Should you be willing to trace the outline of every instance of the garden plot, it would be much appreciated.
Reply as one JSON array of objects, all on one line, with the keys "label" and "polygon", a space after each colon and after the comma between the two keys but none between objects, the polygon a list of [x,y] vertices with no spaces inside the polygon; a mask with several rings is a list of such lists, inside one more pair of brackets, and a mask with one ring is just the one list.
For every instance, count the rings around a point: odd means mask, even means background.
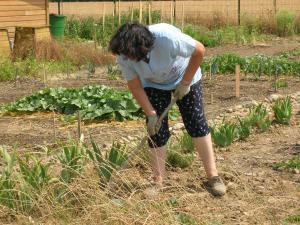
[{"label": "garden plot", "polygon": [[[176,108],[171,111],[170,126],[172,137],[169,144],[167,178],[164,190],[154,199],[143,192],[150,184],[151,171],[147,154],[147,149],[143,149],[126,170],[122,170],[115,174],[114,181],[107,189],[105,185],[111,176],[112,168],[117,168],[128,156],[146,133],[143,117],[130,95],[125,92],[126,83],[120,79],[117,69],[112,65],[96,69],[93,75],[89,77],[89,70],[49,79],[47,83],[31,79],[23,79],[0,83],[1,109],[0,126],[1,168],[4,172],[0,180],[0,186],[4,191],[0,191],[1,211],[1,223],[6,224],[38,223],[97,224],[157,224],[158,219],[161,224],[288,224],[299,220],[299,199],[300,97],[299,64],[289,58],[299,55],[298,49],[274,57],[259,55],[243,57],[233,54],[223,54],[207,58],[203,66],[205,73],[203,80],[204,99],[207,117],[211,126],[218,166],[228,188],[228,194],[222,198],[214,198],[204,189],[205,173],[200,161],[194,151],[190,137],[184,132],[182,123]],[[232,74],[237,63],[241,64],[241,98],[235,98],[235,79]],[[77,110],[81,111],[80,133],[84,135],[79,139]],[[276,81],[273,75],[278,72]],[[103,84],[110,87],[98,86]]]}]

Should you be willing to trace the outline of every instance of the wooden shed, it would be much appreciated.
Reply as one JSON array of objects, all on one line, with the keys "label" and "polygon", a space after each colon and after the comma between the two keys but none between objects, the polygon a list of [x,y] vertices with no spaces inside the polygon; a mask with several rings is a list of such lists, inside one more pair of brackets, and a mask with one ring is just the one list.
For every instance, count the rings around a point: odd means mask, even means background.
[{"label": "wooden shed", "polygon": [[15,37],[15,32],[18,27],[22,28],[26,27],[34,29],[34,34],[36,39],[48,38],[50,37],[49,26],[49,5],[48,0],[0,0],[0,56],[7,51],[7,40],[8,38],[12,44]]}]

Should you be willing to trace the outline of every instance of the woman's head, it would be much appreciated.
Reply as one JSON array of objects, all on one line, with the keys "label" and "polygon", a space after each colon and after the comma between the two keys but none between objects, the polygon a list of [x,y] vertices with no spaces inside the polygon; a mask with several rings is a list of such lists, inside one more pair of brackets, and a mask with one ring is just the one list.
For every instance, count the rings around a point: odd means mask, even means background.
[{"label": "woman's head", "polygon": [[119,28],[110,41],[109,46],[109,50],[114,54],[118,55],[122,54],[126,56],[130,59],[133,59],[138,61],[142,60],[146,58],[148,53],[152,49],[154,42],[154,38],[153,34],[149,31],[147,27],[141,24],[129,22],[124,24]]}]

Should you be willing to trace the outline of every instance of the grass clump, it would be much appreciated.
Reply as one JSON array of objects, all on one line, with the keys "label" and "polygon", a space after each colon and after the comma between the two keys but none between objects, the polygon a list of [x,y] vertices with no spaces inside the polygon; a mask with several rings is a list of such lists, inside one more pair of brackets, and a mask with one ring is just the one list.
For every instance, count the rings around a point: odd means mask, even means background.
[{"label": "grass clump", "polygon": [[276,100],[275,104],[273,107],[273,109],[275,117],[276,122],[283,124],[289,124],[290,120],[291,120],[292,112],[292,105],[291,98],[287,96],[283,99],[280,99]]},{"label": "grass clump", "polygon": [[294,34],[295,30],[295,24],[296,14],[292,12],[285,10],[280,10],[276,15],[277,31],[279,36],[288,36]]}]

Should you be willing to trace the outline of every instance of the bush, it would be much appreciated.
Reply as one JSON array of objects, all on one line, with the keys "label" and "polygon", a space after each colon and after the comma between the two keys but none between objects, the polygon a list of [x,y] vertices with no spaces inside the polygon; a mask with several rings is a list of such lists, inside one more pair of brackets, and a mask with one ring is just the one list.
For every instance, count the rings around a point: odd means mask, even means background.
[{"label": "bush", "polygon": [[289,97],[285,97],[287,98],[281,99],[276,100],[274,107],[273,105],[273,109],[275,116],[275,118],[278,123],[285,124],[289,124],[292,114],[292,107],[291,98]]},{"label": "bush", "polygon": [[295,20],[296,16],[295,13],[285,10],[281,10],[283,11],[280,11],[276,14],[277,30],[279,36],[286,36],[294,34],[295,30]]}]

